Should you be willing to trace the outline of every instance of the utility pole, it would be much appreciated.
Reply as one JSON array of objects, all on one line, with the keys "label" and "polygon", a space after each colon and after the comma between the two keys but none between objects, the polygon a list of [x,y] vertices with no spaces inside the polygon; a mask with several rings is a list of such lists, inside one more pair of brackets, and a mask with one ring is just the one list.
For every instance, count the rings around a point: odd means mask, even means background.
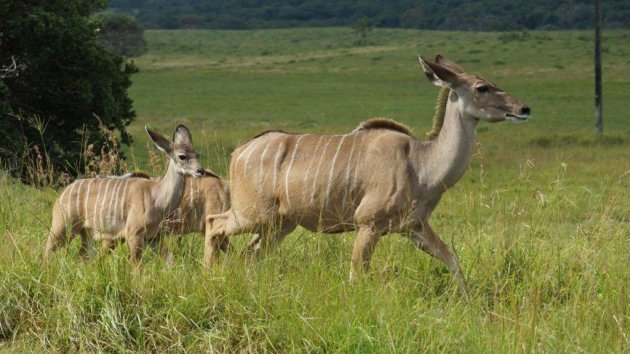
[{"label": "utility pole", "polygon": [[595,58],[594,56],[595,64],[595,104],[596,134],[600,136],[603,132],[602,101],[602,80],[601,57],[601,15],[600,0],[595,0]]}]

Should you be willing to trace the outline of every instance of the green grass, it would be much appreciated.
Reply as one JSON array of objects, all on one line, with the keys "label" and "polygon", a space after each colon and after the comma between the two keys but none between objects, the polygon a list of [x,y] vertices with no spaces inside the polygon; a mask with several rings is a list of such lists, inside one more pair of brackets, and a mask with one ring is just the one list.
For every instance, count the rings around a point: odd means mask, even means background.
[{"label": "green grass", "polygon": [[[226,256],[208,273],[201,266],[203,238],[191,234],[176,251],[176,265],[169,267],[150,251],[142,262],[142,271],[132,271],[127,261],[128,250],[121,246],[114,255],[90,261],[78,260],[78,242],[58,253],[51,265],[43,266],[41,258],[52,205],[59,191],[32,189],[0,173],[0,351],[92,351],[411,352],[629,352],[630,346],[630,121],[627,100],[630,95],[630,31],[606,31],[604,42],[604,95],[605,137],[593,137],[592,43],[588,32],[533,32],[527,37],[494,33],[461,33],[378,29],[369,34],[370,47],[353,47],[354,35],[350,29],[295,29],[255,31],[147,31],[150,52],[136,61],[142,71],[135,77],[131,92],[139,118],[130,128],[136,143],[127,151],[133,168],[148,169],[144,123],[167,134],[178,123],[189,124],[205,165],[224,175],[231,150],[260,130],[278,128],[296,132],[345,133],[367,118],[385,116],[410,124],[418,137],[429,129],[437,88],[430,86],[418,68],[416,55],[444,54],[465,67],[490,79],[531,106],[534,116],[527,124],[479,124],[477,150],[469,171],[445,196],[432,217],[435,231],[456,248],[470,287],[470,301],[464,304],[446,267],[411,246],[408,240],[395,234],[380,241],[373,259],[371,273],[352,285],[347,280],[354,233],[319,236],[299,229],[287,238],[278,251],[257,262]],[[232,237],[236,250],[242,249],[249,236]]]}]

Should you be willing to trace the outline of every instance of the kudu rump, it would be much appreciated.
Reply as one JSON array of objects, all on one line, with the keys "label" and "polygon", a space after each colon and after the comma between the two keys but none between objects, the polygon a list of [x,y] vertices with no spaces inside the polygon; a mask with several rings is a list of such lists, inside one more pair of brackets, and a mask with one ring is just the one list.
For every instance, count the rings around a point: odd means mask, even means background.
[{"label": "kudu rump", "polygon": [[165,174],[159,181],[142,178],[91,178],[78,180],[67,186],[54,205],[52,223],[45,250],[44,258],[49,258],[56,249],[77,234],[82,236],[82,253],[86,253],[90,243],[89,237],[113,239],[124,238],[131,250],[131,258],[135,263],[141,258],[144,241],[153,239],[157,235],[160,224],[180,204],[183,194],[186,175],[197,177],[203,176],[204,172],[198,161],[198,155],[192,145],[191,132],[184,126],[179,124],[174,133],[172,142],[158,133],[145,129],[158,148],[169,156],[169,163]]},{"label": "kudu rump", "polygon": [[466,293],[465,283],[457,258],[430,226],[429,219],[444,192],[458,181],[469,166],[473,150],[475,127],[480,120],[493,122],[526,120],[531,112],[528,107],[484,78],[464,72],[463,68],[439,55],[434,62],[420,58],[420,63],[428,80],[435,85],[451,90],[444,108],[443,124],[437,136],[429,141],[421,141],[412,136],[406,127],[389,120],[371,120],[363,123],[350,134],[334,135],[288,134],[277,130],[261,133],[234,151],[230,166],[231,210],[207,218],[204,262],[210,266],[226,236],[247,232],[264,233],[252,243],[253,248],[265,248],[278,243],[299,224],[308,230],[332,233],[359,230],[353,248],[351,278],[368,268],[371,256],[380,237],[392,232],[410,232],[415,245],[445,263],[454,275],[462,292]]}]

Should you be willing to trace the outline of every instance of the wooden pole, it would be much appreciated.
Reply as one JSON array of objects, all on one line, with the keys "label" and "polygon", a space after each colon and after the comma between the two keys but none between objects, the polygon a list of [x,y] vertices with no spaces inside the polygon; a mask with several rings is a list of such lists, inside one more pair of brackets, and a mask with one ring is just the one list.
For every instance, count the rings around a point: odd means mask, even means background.
[{"label": "wooden pole", "polygon": [[603,132],[602,99],[602,80],[601,57],[601,17],[600,0],[595,0],[595,76],[595,104],[596,134],[601,135]]}]

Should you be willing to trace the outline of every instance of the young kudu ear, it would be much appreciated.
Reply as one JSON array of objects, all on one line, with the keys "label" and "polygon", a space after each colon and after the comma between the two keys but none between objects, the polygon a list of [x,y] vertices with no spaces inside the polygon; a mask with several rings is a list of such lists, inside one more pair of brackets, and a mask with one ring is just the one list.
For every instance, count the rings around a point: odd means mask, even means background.
[{"label": "young kudu ear", "polygon": [[177,126],[173,135],[173,142],[177,144],[184,144],[192,146],[192,137],[191,133],[187,127],[181,124]]},{"label": "young kudu ear", "polygon": [[465,71],[462,67],[458,65],[449,59],[439,54],[436,57],[435,63],[439,64],[448,68],[454,72],[458,74],[464,73]]},{"label": "young kudu ear", "polygon": [[419,56],[419,61],[426,76],[430,82],[437,86],[444,87],[452,89],[457,81],[457,73],[453,71],[447,67],[442,65],[425,59]]},{"label": "young kudu ear", "polygon": [[146,126],[145,125],[145,129],[158,149],[168,154],[170,154],[172,150],[172,143],[166,138],[160,134],[151,130]]}]

